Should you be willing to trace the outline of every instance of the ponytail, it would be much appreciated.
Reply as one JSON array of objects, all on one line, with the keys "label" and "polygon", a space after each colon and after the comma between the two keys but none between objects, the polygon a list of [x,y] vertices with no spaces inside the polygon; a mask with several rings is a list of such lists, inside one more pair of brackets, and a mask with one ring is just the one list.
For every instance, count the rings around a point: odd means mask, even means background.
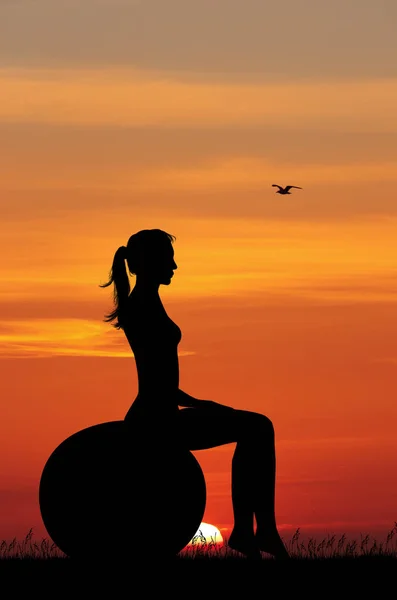
[{"label": "ponytail", "polygon": [[104,321],[105,322],[117,321],[112,325],[117,329],[123,328],[120,322],[120,319],[122,320],[123,313],[130,291],[130,283],[125,263],[127,250],[125,246],[120,246],[114,256],[112,267],[109,273],[109,278],[108,282],[98,286],[104,288],[110,286],[113,282],[114,286],[113,294],[115,307],[113,311],[105,316]]}]

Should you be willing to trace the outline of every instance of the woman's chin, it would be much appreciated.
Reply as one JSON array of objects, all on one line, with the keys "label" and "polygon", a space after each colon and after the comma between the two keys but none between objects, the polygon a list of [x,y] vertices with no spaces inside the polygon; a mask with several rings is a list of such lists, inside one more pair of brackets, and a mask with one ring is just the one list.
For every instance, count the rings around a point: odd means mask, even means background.
[{"label": "woman's chin", "polygon": [[158,279],[161,285],[168,285],[170,284],[173,277],[173,273],[172,275],[169,271],[168,273],[163,273],[161,276],[160,274]]}]

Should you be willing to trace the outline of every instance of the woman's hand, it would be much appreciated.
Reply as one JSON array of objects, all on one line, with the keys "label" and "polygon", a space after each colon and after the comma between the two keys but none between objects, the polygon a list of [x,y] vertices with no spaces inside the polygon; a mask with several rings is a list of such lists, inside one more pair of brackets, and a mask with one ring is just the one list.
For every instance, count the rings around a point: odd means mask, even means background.
[{"label": "woman's hand", "polygon": [[192,407],[208,410],[215,411],[234,410],[233,408],[210,400],[197,400],[197,404],[196,404]]},{"label": "woman's hand", "polygon": [[198,408],[212,410],[234,410],[233,408],[226,406],[210,400],[202,400],[195,398],[179,389],[178,390],[178,405],[183,407],[194,408]]}]

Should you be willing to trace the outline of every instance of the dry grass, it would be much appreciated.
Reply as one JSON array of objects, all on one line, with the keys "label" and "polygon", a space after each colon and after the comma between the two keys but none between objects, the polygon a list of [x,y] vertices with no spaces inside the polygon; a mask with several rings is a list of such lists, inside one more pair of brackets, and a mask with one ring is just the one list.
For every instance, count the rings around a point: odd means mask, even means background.
[{"label": "dry grass", "polygon": [[[338,597],[383,597],[395,588],[395,578],[397,563],[397,522],[384,540],[379,543],[368,535],[361,535],[359,540],[348,540],[346,536],[329,536],[318,541],[311,537],[305,544],[299,528],[287,544],[292,560],[282,561],[266,559],[251,562],[228,547],[227,539],[220,545],[215,538],[207,541],[199,531],[192,544],[173,558],[164,552],[164,540],[153,547],[153,551],[141,553],[133,559],[115,554],[113,548],[102,556],[91,557],[89,547],[84,561],[74,561],[68,558],[47,538],[35,542],[32,528],[23,540],[0,543],[0,578],[3,588],[10,589],[19,597],[28,593],[53,598],[61,594],[80,597],[124,597],[126,589],[141,598],[141,590],[145,588],[147,597],[162,597],[165,590],[172,590],[173,599],[201,596],[205,593],[221,593],[229,598],[254,598],[277,592],[279,598],[304,593],[306,599],[324,594]],[[131,540],[131,544],[139,550],[139,541]]]},{"label": "dry grass", "polygon": [[[389,532],[384,541],[379,542],[368,534],[360,535],[360,539],[349,540],[345,534],[338,538],[334,535],[330,535],[318,541],[314,538],[310,538],[305,544],[301,539],[301,532],[299,527],[289,542],[285,542],[291,557],[295,559],[347,559],[365,557],[384,557],[397,559],[397,521]],[[30,529],[24,539],[20,541],[15,538],[10,542],[3,540],[0,544],[0,560],[5,561],[10,559],[31,560],[66,559],[65,555],[60,551],[58,547],[47,538],[43,538],[39,541],[33,540],[33,529]],[[191,544],[179,553],[177,558],[187,560],[196,559],[241,559],[241,555],[230,548],[227,542],[227,537],[221,545],[213,536],[209,542],[199,530],[192,540]]]},{"label": "dry grass", "polygon": [[55,543],[52,543],[48,538],[44,538],[39,542],[33,541],[33,529],[31,528],[23,540],[19,541],[15,538],[10,542],[3,540],[0,545],[0,560],[9,559],[39,559],[62,558],[65,556],[58,548]]},{"label": "dry grass", "polygon": [[[384,541],[379,542],[368,534],[361,534],[359,539],[349,540],[345,534],[338,538],[334,535],[329,535],[319,541],[311,537],[305,544],[301,539],[301,529],[297,529],[290,541],[285,543],[292,559],[343,559],[365,557],[380,557],[397,558],[397,521],[388,533]],[[192,545],[180,553],[181,558],[234,558],[242,556],[227,546],[227,538],[221,546],[214,537],[208,542],[199,529],[198,533],[192,541]]]}]

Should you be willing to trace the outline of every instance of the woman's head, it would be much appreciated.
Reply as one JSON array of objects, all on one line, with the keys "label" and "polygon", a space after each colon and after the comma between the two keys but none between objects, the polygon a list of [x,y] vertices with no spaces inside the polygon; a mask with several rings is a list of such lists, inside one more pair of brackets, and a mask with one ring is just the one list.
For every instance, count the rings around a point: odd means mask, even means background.
[{"label": "woman's head", "polygon": [[172,245],[175,237],[159,229],[152,229],[150,230],[142,230],[132,235],[129,239],[126,248],[126,257],[128,268],[131,274],[135,274],[137,278],[137,284],[141,281],[155,285],[169,285],[173,272],[177,267],[174,258],[174,253]]},{"label": "woman's head", "polygon": [[114,325],[118,330],[121,326],[120,319],[122,320],[123,313],[130,291],[130,283],[126,267],[126,261],[131,275],[136,275],[136,287],[144,287],[157,290],[160,284],[169,285],[174,271],[177,267],[175,262],[172,244],[175,239],[173,235],[159,229],[146,229],[131,235],[126,246],[120,246],[115,253],[109,276],[109,281],[99,287],[106,287],[114,283],[114,297],[115,309],[105,319],[105,323],[118,319]]}]

